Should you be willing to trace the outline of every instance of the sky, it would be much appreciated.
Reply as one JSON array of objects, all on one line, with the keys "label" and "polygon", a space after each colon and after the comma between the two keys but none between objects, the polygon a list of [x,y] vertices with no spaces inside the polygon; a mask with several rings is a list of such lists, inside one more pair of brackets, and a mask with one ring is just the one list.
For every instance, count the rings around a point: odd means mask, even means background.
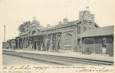
[{"label": "sky", "polygon": [[90,8],[91,13],[95,14],[95,19],[96,23],[100,26],[105,26],[114,25],[115,23],[115,0],[0,0],[0,31],[1,35],[0,37],[0,41],[3,41],[3,34],[4,34],[3,30],[4,30],[3,26],[5,23],[6,27],[6,41],[7,39],[16,38],[14,37],[18,36],[18,29],[19,25],[25,21],[30,20],[32,20],[33,17],[37,17],[36,18],[40,23],[41,25],[45,26],[47,24],[55,25],[56,24],[64,18],[68,18],[70,22],[72,20],[76,20],[78,19],[78,15],[80,10],[84,10],[88,5]]}]

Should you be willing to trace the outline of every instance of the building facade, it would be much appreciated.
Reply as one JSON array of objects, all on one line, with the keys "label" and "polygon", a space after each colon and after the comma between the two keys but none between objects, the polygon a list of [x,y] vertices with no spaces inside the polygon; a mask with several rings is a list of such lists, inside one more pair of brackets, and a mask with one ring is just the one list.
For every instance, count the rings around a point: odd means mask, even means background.
[{"label": "building facade", "polygon": [[[113,56],[113,26],[104,27],[100,27],[96,24],[94,16],[91,12],[87,10],[84,10],[79,12],[79,18],[78,20],[70,21],[66,18],[64,18],[62,22],[60,22],[56,25],[54,26],[44,27],[40,25],[39,21],[37,21],[34,17],[33,21],[27,21],[20,25],[19,29],[20,33],[18,37],[15,38],[15,49],[23,49],[32,50],[43,51],[66,52],[82,52],[84,54],[90,54],[94,53],[99,54],[107,54],[111,56]],[[13,43],[8,41],[5,43]],[[106,32],[103,32],[104,31]]]}]

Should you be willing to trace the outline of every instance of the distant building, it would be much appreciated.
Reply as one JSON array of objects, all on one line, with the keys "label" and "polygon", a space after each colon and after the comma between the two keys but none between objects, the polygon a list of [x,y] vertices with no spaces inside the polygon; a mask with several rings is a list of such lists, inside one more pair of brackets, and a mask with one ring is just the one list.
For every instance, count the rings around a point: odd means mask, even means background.
[{"label": "distant building", "polygon": [[[20,32],[20,34],[19,36],[15,38],[15,49],[25,49],[41,51],[49,51],[62,52],[60,51],[69,52],[80,52],[84,54],[94,54],[92,53],[99,54],[106,54],[112,56],[113,56],[113,26],[104,27],[100,27],[96,24],[94,14],[91,14],[90,11],[86,10],[82,10],[84,11],[80,11],[79,15],[79,19],[74,21],[70,21],[66,18],[62,20],[64,21],[57,23],[59,24],[53,27],[45,27],[41,26],[39,22],[34,18],[34,20],[32,21],[27,22],[22,24],[19,28]],[[13,43],[11,42],[5,42],[8,43]],[[12,48],[11,46],[10,48]]]}]

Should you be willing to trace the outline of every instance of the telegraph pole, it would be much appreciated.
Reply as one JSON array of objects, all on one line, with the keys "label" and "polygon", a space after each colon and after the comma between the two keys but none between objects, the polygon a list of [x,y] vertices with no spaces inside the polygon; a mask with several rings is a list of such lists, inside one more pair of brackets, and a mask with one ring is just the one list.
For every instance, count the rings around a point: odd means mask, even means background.
[{"label": "telegraph pole", "polygon": [[4,43],[6,40],[6,26],[4,24]]}]

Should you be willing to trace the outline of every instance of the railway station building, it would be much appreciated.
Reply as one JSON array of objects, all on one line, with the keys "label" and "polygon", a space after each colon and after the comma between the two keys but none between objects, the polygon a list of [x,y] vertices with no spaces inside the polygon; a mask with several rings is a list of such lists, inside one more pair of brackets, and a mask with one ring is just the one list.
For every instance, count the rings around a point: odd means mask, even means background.
[{"label": "railway station building", "polygon": [[[80,52],[84,54],[94,54],[92,53],[99,54],[106,54],[110,56],[113,56],[113,45],[114,33],[113,31],[114,27],[112,26],[99,27],[97,23],[96,25],[95,18],[95,16],[90,11],[86,9],[87,10],[80,11],[79,13],[79,17],[77,20],[71,21],[70,21],[66,18],[65,18],[60,22],[58,23],[54,26],[43,27],[40,23],[40,22],[35,19],[35,18],[31,21],[27,21],[21,24],[19,28],[20,34],[19,32],[19,36],[14,39],[10,39],[10,41],[14,41],[12,42],[8,42],[9,40],[5,42],[4,43],[8,45],[9,44],[14,44],[9,47],[7,45],[7,49],[9,49],[13,47],[15,49],[33,50],[39,51],[43,51],[60,52]],[[4,46],[5,49],[5,45],[3,44]]]}]

